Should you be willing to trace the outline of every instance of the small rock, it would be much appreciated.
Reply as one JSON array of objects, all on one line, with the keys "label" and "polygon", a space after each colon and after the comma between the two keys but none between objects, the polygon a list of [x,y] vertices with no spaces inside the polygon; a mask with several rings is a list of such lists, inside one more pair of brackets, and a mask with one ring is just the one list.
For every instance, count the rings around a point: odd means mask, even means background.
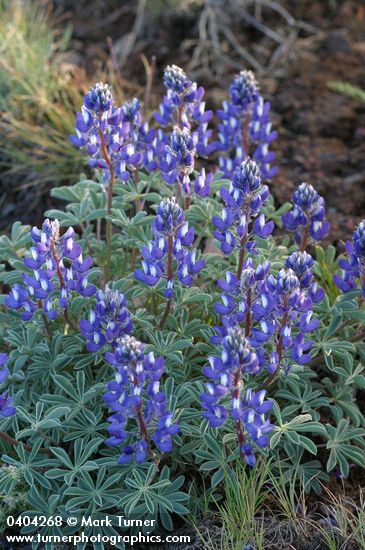
[{"label": "small rock", "polygon": [[349,53],[351,50],[351,44],[349,40],[345,34],[341,32],[337,31],[332,31],[334,32],[329,33],[323,42],[323,48],[330,53]]}]

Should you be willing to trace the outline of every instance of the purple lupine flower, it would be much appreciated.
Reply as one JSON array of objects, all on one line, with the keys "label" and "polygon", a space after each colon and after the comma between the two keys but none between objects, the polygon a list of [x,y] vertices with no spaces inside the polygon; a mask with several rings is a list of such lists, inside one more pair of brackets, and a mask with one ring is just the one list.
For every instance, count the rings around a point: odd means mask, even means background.
[{"label": "purple lupine flower", "polygon": [[197,177],[194,182],[194,192],[201,197],[204,198],[210,195],[210,186],[214,178],[213,172],[206,174],[204,166],[199,173]]},{"label": "purple lupine flower", "polygon": [[[179,430],[179,426],[172,421],[173,414],[167,410],[166,401],[166,396],[161,386],[161,378],[164,372],[164,361],[162,357],[156,358],[153,352],[145,353],[145,345],[131,336],[125,336],[116,342],[115,350],[106,354],[106,359],[116,370],[115,379],[107,384],[107,391],[103,398],[113,413],[108,419],[109,423],[108,431],[110,436],[106,443],[112,446],[122,446],[119,461],[121,465],[135,460],[139,464],[145,462],[149,456],[152,456],[151,442],[152,440],[160,452],[170,452],[172,448],[172,438]],[[138,426],[138,433],[137,437],[127,429],[127,422],[133,418]]]},{"label": "purple lupine flower", "polygon": [[130,173],[144,166],[150,170],[156,169],[157,164],[153,158],[154,154],[153,142],[156,136],[156,131],[148,129],[148,122],[143,122],[140,110],[140,105],[137,99],[127,102],[121,107],[116,107],[110,88],[107,84],[98,83],[85,95],[84,102],[81,108],[81,112],[76,114],[76,134],[70,136],[70,140],[75,146],[83,149],[86,153],[91,167],[102,171],[104,181],[110,180],[112,170],[121,181],[127,181],[130,177]]},{"label": "purple lupine flower", "polygon": [[[204,89],[190,80],[183,70],[175,65],[166,67],[164,74],[164,82],[167,92],[158,110],[153,116],[161,126],[178,126],[180,130],[186,128],[190,131],[194,144],[197,155],[207,157],[213,150],[212,144],[208,143],[213,132],[207,126],[213,115],[213,111],[205,111],[205,102],[203,101]],[[166,136],[161,132],[159,140],[166,141]]]},{"label": "purple lupine flower", "polygon": [[130,312],[126,306],[127,303],[124,295],[117,290],[111,290],[107,284],[104,290],[98,290],[96,294],[97,301],[95,307],[89,313],[88,319],[82,319],[80,322],[80,330],[82,334],[87,340],[87,351],[96,352],[107,343],[114,346],[119,338],[132,332],[133,328],[133,324]]},{"label": "purple lupine flower", "polygon": [[256,266],[250,257],[244,262],[240,280],[232,272],[227,272],[225,279],[218,279],[218,285],[222,291],[221,298],[215,305],[215,310],[221,317],[221,326],[216,327],[216,335],[211,338],[212,343],[220,344],[226,335],[229,327],[244,325],[247,338],[255,349],[261,370],[267,366],[270,375],[281,367],[287,372],[291,363],[304,364],[312,358],[308,352],[312,344],[307,335],[318,327],[318,321],[313,318],[313,305],[323,300],[324,292],[314,280],[312,268],[313,260],[307,252],[295,252],[286,260],[286,266],[290,269],[282,269],[276,277],[270,274],[270,263],[266,261]]},{"label": "purple lupine flower", "polygon": [[256,463],[252,443],[262,448],[267,446],[269,441],[267,435],[274,428],[264,416],[272,409],[272,401],[265,401],[265,391],[253,392],[249,387],[243,391],[244,381],[251,375],[255,375],[260,372],[259,361],[255,350],[251,345],[245,334],[238,326],[228,328],[226,336],[221,340],[221,352],[220,356],[209,357],[209,366],[203,367],[203,372],[211,381],[206,384],[207,392],[201,395],[202,404],[205,410],[203,415],[208,421],[211,427],[216,428],[221,426],[227,420],[229,412],[226,406],[221,403],[221,399],[228,394],[230,395],[230,413],[235,423],[241,453],[245,458],[247,463],[252,466]]},{"label": "purple lupine flower", "polygon": [[[194,229],[189,227],[185,219],[184,213],[174,198],[161,200],[153,226],[154,239],[142,248],[142,268],[135,271],[136,279],[150,286],[155,286],[161,278],[166,278],[165,297],[169,299],[173,298],[176,275],[181,284],[188,286],[192,284],[194,276],[198,274],[204,267],[204,261],[197,258],[195,251],[188,251],[194,240]],[[173,272],[173,258],[177,263],[177,273]]]},{"label": "purple lupine flower", "polygon": [[270,144],[276,139],[278,135],[277,131],[272,131],[272,124],[270,120],[270,102],[264,102],[263,97],[259,97],[253,106],[251,118],[249,125],[249,133],[250,143],[255,144],[255,149],[252,156],[255,161],[259,164],[263,179],[266,180],[270,180],[276,176],[278,172],[278,168],[272,164],[276,157],[275,153],[269,150]]},{"label": "purple lupine flower", "polygon": [[326,219],[325,203],[324,198],[320,196],[310,184],[306,183],[302,183],[292,195],[293,208],[282,216],[282,221],[285,228],[290,231],[295,233],[295,240],[300,245],[300,249],[304,250],[311,241],[319,241],[326,237],[330,229],[330,224]]},{"label": "purple lupine flower", "polygon": [[229,89],[230,93],[230,97],[232,104],[238,107],[243,110],[247,109],[247,107],[259,98],[259,87],[253,72],[248,70],[243,70],[237,75],[235,77]]},{"label": "purple lupine flower", "polygon": [[210,185],[213,179],[213,173],[205,174],[205,170],[203,167],[195,180],[193,186],[191,186],[191,179],[195,164],[196,144],[191,134],[189,129],[185,127],[181,129],[176,125],[161,153],[160,167],[164,180],[170,185],[177,184],[184,194],[189,196],[193,190],[198,196],[207,197],[210,193]]},{"label": "purple lupine flower", "polygon": [[42,309],[50,320],[56,318],[60,310],[67,310],[69,299],[73,292],[85,297],[88,297],[95,293],[96,288],[88,283],[88,273],[92,263],[91,258],[83,259],[81,246],[75,240],[75,231],[70,227],[61,237],[58,220],[52,221],[46,219],[40,231],[36,226],[30,232],[33,244],[24,260],[24,265],[27,269],[32,270],[33,274],[23,272],[23,285],[15,284],[5,300],[5,305],[11,309],[22,310],[21,316],[23,320],[31,320],[38,309]]},{"label": "purple lupine flower", "polygon": [[213,115],[212,111],[205,111],[205,104],[202,100],[204,93],[203,87],[198,87],[196,83],[191,81],[183,70],[175,65],[166,67],[163,80],[167,92],[159,109],[154,115],[157,122],[163,126],[177,124],[181,127],[184,126],[190,128],[192,123],[203,124],[209,122]]},{"label": "purple lupine flower", "polygon": [[0,373],[0,384],[4,382],[7,378],[9,374],[9,372],[7,368],[3,366],[6,364],[6,363],[8,359],[8,355],[5,353],[0,353],[0,367],[4,367],[5,368],[1,368]]},{"label": "purple lupine flower", "polygon": [[334,275],[334,281],[337,287],[345,293],[361,287],[363,296],[365,297],[365,219],[359,223],[355,230],[352,241],[348,241],[345,243],[346,257],[339,260],[339,265],[342,271],[341,275],[337,274]]},{"label": "purple lupine flower", "polygon": [[[9,397],[7,391],[6,391],[0,395],[0,416],[4,417],[8,417],[12,416],[16,414],[16,409],[14,406],[14,397]],[[0,367],[5,367],[0,370],[0,385],[7,380],[9,373],[8,369],[4,366],[8,359],[8,355],[5,353],[0,353]]]},{"label": "purple lupine flower", "polygon": [[277,168],[271,165],[275,158],[275,154],[269,150],[270,143],[277,138],[277,132],[272,130],[270,119],[270,103],[264,101],[259,92],[259,88],[253,73],[249,71],[243,71],[234,78],[230,88],[230,101],[224,101],[221,109],[216,112],[221,122],[219,126],[218,141],[211,145],[221,153],[219,160],[219,165],[226,177],[231,177],[237,167],[250,155],[258,163],[263,180],[271,180],[277,173]]},{"label": "purple lupine flower", "polygon": [[176,125],[170,137],[169,145],[165,146],[164,156],[161,160],[160,166],[162,174],[166,182],[171,185],[177,183],[183,190],[185,194],[190,194],[190,176],[194,169],[194,165],[195,145],[188,128],[184,128],[181,130]]},{"label": "purple lupine flower", "polygon": [[8,417],[12,416],[16,414],[16,409],[14,405],[14,397],[10,397],[8,396],[8,392],[7,391],[0,395],[0,416],[4,417]]},{"label": "purple lupine flower", "polygon": [[314,279],[313,271],[312,267],[314,263],[312,256],[305,251],[295,251],[286,259],[286,267],[292,269],[295,273],[299,280],[301,289],[307,289],[308,294],[314,304],[321,302],[324,298],[325,294],[323,289],[319,287],[317,283]]},{"label": "purple lupine flower", "polygon": [[222,188],[220,194],[225,204],[221,216],[214,216],[212,220],[216,230],[212,233],[220,241],[222,251],[226,256],[236,249],[241,250],[245,248],[254,251],[255,243],[252,239],[253,235],[263,238],[270,236],[275,224],[271,221],[266,222],[264,214],[260,212],[261,208],[267,201],[269,197],[269,191],[267,186],[262,184],[259,168],[253,160],[248,158],[236,168],[229,190]]}]

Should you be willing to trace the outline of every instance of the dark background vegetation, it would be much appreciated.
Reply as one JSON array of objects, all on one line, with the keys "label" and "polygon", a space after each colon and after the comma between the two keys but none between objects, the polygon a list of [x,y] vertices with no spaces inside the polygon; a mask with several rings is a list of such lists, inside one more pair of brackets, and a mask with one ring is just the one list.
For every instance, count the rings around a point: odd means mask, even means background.
[{"label": "dark background vegetation", "polygon": [[[54,86],[48,93],[44,84],[41,93],[49,96],[51,103],[60,102],[64,113],[62,125],[48,114],[42,118],[44,97],[37,97],[36,82],[26,107],[33,103],[32,113],[23,113],[24,106],[17,102],[14,117],[2,100],[2,124],[0,142],[2,146],[0,183],[2,191],[0,225],[5,230],[16,218],[28,223],[39,223],[44,210],[50,206],[49,186],[75,180],[85,167],[79,154],[67,142],[67,135],[72,127],[74,114],[88,85],[101,77],[113,82],[115,92],[123,98],[139,96],[143,101],[148,74],[155,59],[149,115],[157,105],[163,92],[161,77],[164,66],[173,63],[180,65],[195,79],[206,87],[209,107],[217,108],[226,96],[228,86],[234,74],[242,68],[250,68],[256,71],[263,92],[272,103],[274,124],[281,135],[275,144],[281,174],[272,182],[272,189],[279,202],[289,198],[294,187],[302,181],[310,181],[327,200],[334,242],[349,236],[354,226],[363,216],[365,209],[365,102],[348,98],[331,90],[328,84],[335,79],[362,87],[364,79],[365,41],[365,4],[355,0],[141,0],[137,1],[97,0],[49,0],[33,2],[47,20],[55,45],[45,62],[48,70],[55,65]],[[15,97],[10,85],[4,93],[4,58],[0,65],[0,91],[4,97]],[[57,130],[56,148],[50,156],[47,140],[55,125]],[[62,98],[52,99],[58,79],[62,82]],[[22,116],[30,123],[30,133],[25,137]],[[43,130],[43,141],[37,142],[34,136]],[[18,119],[14,132],[13,117]],[[3,2],[2,9],[10,8]]]}]

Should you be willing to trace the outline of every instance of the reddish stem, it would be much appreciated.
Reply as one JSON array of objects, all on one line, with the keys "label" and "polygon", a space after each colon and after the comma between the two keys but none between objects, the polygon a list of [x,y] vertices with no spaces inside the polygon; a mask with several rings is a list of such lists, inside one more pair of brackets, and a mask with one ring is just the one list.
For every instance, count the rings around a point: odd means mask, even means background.
[{"label": "reddish stem", "polygon": [[238,280],[240,280],[242,273],[243,266],[245,254],[245,249],[244,247],[247,241],[247,237],[245,234],[241,239],[240,244],[240,248],[238,265],[237,270],[237,276]]},{"label": "reddish stem", "polygon": [[[0,439],[10,444],[15,446],[22,445],[26,451],[31,452],[33,448],[30,444],[26,444],[10,436],[4,432],[0,431]],[[40,452],[48,454],[52,454],[50,450],[50,449],[45,448],[41,447],[38,452]]]},{"label": "reddish stem", "polygon": [[[233,399],[240,399],[240,388],[241,382],[240,378],[241,370],[239,366],[235,372],[234,376],[233,387]],[[242,452],[241,447],[245,442],[245,438],[242,426],[240,419],[235,420],[235,426],[237,437],[239,444],[241,457],[244,457],[244,453]]]},{"label": "reddish stem", "polygon": [[148,439],[147,428],[145,422],[143,418],[142,409],[142,402],[140,402],[135,408],[137,421],[140,431],[142,438],[143,439],[147,441]]},{"label": "reddish stem", "polygon": [[247,338],[250,334],[251,330],[251,321],[252,313],[251,315],[252,297],[252,290],[250,287],[247,292],[247,304],[248,310],[246,315],[245,324],[245,335]]},{"label": "reddish stem", "polygon": [[249,151],[250,143],[248,130],[249,128],[249,118],[248,113],[247,113],[244,119],[243,124],[243,144],[244,150],[247,157],[249,155]]},{"label": "reddish stem", "polygon": [[43,304],[42,300],[38,299],[37,302],[38,309],[42,312],[43,322],[44,320],[44,326],[47,338],[49,339],[47,340],[51,340],[52,338],[51,332],[47,316],[43,310]]},{"label": "reddish stem", "polygon": [[308,224],[305,228],[300,245],[300,250],[301,252],[305,251],[308,245],[309,241],[309,226]]},{"label": "reddish stem", "polygon": [[[150,442],[148,435],[147,427],[145,421],[143,417],[142,406],[142,401],[140,400],[139,404],[135,407],[137,423],[140,431],[141,437],[147,444],[147,450],[149,455],[155,458],[154,454],[151,449]],[[138,380],[136,376],[134,371],[134,367],[132,367],[133,381],[134,386],[138,386]]]}]

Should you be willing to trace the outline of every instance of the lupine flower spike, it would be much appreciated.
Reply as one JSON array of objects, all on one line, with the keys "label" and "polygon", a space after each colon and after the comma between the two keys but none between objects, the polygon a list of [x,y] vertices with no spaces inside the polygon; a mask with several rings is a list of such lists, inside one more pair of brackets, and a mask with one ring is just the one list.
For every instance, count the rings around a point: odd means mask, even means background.
[{"label": "lupine flower spike", "polygon": [[186,197],[186,209],[190,203],[190,195],[192,191],[203,197],[209,196],[210,184],[213,178],[213,174],[206,175],[203,168],[193,186],[191,181],[195,162],[195,156],[207,157],[213,150],[215,146],[208,143],[212,133],[208,128],[208,123],[213,115],[212,111],[205,111],[205,103],[202,99],[204,94],[204,89],[190,80],[182,69],[174,65],[166,67],[164,75],[164,82],[167,92],[160,107],[159,112],[155,113],[155,119],[163,126],[174,126],[169,138],[161,129],[158,134],[159,145],[157,149],[161,156],[160,167],[165,181],[170,185],[177,184],[177,194],[183,192]]},{"label": "lupine flower spike", "polygon": [[[172,436],[179,432],[179,426],[172,421],[173,415],[166,407],[166,396],[161,386],[160,379],[164,372],[164,361],[162,357],[156,358],[152,352],[145,354],[145,345],[131,336],[125,336],[117,341],[114,351],[106,353],[106,360],[116,369],[115,380],[107,383],[107,391],[103,398],[113,413],[108,419],[109,423],[108,431],[110,435],[107,444],[113,446],[122,446],[119,464],[125,464],[135,460],[139,464],[144,462],[150,457],[155,458],[155,454],[151,446],[152,440],[159,452],[172,452]],[[131,418],[136,422],[137,430],[128,431]]]},{"label": "lupine flower spike", "polygon": [[204,261],[196,257],[196,251],[189,250],[194,240],[194,229],[189,227],[185,219],[184,213],[174,198],[161,200],[153,226],[154,240],[142,248],[142,269],[135,270],[135,278],[149,286],[155,286],[162,277],[166,280],[164,295],[168,299],[169,309],[173,297],[176,278],[182,285],[191,286],[194,278],[204,267]]},{"label": "lupine flower spike", "polygon": [[310,184],[303,182],[293,194],[292,198],[293,208],[282,216],[282,220],[283,224],[286,229],[295,233],[295,240],[298,244],[303,252],[311,241],[319,241],[326,237],[330,229],[330,224],[326,219],[325,203],[324,198],[320,196]]},{"label": "lupine flower spike", "polygon": [[347,258],[341,258],[339,261],[339,266],[341,267],[342,271],[341,275],[335,274],[334,277],[334,281],[338,288],[344,292],[348,292],[355,289],[359,288],[362,290],[362,294],[365,298],[365,219],[356,227],[352,241],[347,241],[345,245]]},{"label": "lupine flower spike", "polygon": [[250,155],[257,162],[264,180],[269,180],[277,174],[277,168],[271,165],[275,158],[275,154],[269,150],[270,143],[277,138],[277,132],[272,130],[272,125],[270,121],[270,103],[264,101],[260,94],[258,84],[252,71],[243,70],[235,77],[230,87],[230,101],[223,101],[222,110],[218,110],[217,114],[221,121],[219,128],[219,139],[215,144],[216,151],[225,152],[219,158],[219,167],[227,177],[232,177],[235,169]]},{"label": "lupine flower spike", "polygon": [[304,364],[312,359],[308,352],[312,344],[307,338],[308,334],[318,327],[318,321],[313,318],[313,305],[323,300],[324,292],[313,279],[313,258],[305,252],[295,252],[286,260],[286,269],[282,269],[276,276],[270,274],[270,263],[266,261],[256,267],[249,257],[244,264],[240,281],[233,273],[228,272],[225,279],[219,279],[218,284],[223,291],[220,301],[216,303],[215,309],[221,318],[222,325],[216,328],[217,335],[212,338],[212,342],[219,344],[227,334],[228,328],[244,323],[246,336],[255,349],[261,369],[267,368],[267,372],[271,375],[277,374],[279,368],[283,368],[285,372],[289,371],[291,363]]},{"label": "lupine flower spike", "polygon": [[[267,446],[269,442],[267,435],[274,428],[264,416],[272,409],[272,403],[269,399],[265,401],[265,391],[254,392],[249,388],[244,388],[245,379],[260,372],[259,361],[256,354],[240,327],[228,328],[227,334],[222,341],[221,355],[209,358],[209,366],[204,367],[203,372],[212,381],[206,384],[207,392],[201,396],[203,407],[207,410],[203,415],[208,421],[211,427],[216,428],[220,426],[227,420],[229,413],[234,420],[240,451],[249,465],[253,467],[256,461],[254,452],[253,443],[262,448]],[[230,411],[221,403],[221,399],[228,394],[230,395]]]},{"label": "lupine flower spike", "polygon": [[56,318],[62,310],[66,315],[70,297],[73,292],[85,297],[93,295],[97,289],[88,283],[88,273],[92,263],[92,258],[83,258],[81,246],[75,240],[76,234],[71,226],[62,236],[60,233],[59,222],[46,219],[40,231],[36,226],[30,232],[33,244],[24,260],[24,267],[31,271],[32,275],[28,272],[23,273],[23,285],[16,283],[5,300],[7,307],[22,311],[21,318],[27,321],[32,319],[34,314],[38,309],[43,310],[48,319],[52,320]]},{"label": "lupine flower spike", "polygon": [[87,346],[88,351],[95,352],[102,348],[107,343],[114,346],[119,338],[131,333],[133,329],[133,324],[130,313],[126,306],[126,298],[117,290],[111,290],[107,285],[104,291],[98,290],[96,295],[97,301],[94,309],[89,312],[88,319],[82,319],[80,322],[80,329],[82,334],[87,340]]},{"label": "lupine flower spike", "polygon": [[205,111],[205,102],[203,101],[204,91],[204,87],[198,87],[196,83],[191,81],[182,69],[175,65],[166,67],[164,74],[164,84],[166,88],[166,93],[160,106],[159,111],[154,116],[158,123],[162,126],[178,126],[181,131],[185,128],[191,130],[193,140],[197,150],[197,154],[201,156],[208,156],[212,151],[212,147],[207,143],[213,131],[208,130],[208,123],[211,119],[213,115],[213,111]]},{"label": "lupine flower spike", "polygon": [[128,180],[131,173],[143,165],[151,169],[156,169],[156,164],[153,158],[153,142],[156,132],[148,129],[148,124],[142,121],[139,101],[135,99],[126,103],[121,107],[116,107],[110,87],[106,84],[97,83],[85,96],[81,112],[76,115],[76,135],[70,136],[70,140],[75,146],[84,149],[88,157],[90,167],[102,170],[104,181],[109,181],[115,174],[122,181]]},{"label": "lupine flower spike", "polygon": [[222,216],[214,216],[212,220],[216,230],[213,234],[220,241],[222,252],[227,256],[237,249],[239,256],[237,273],[240,278],[245,250],[255,251],[256,244],[254,238],[255,236],[265,238],[271,234],[274,226],[272,221],[266,222],[264,213],[260,213],[261,208],[267,201],[269,197],[269,190],[267,186],[262,184],[260,171],[255,161],[248,158],[235,169],[229,190],[222,188],[220,193],[225,205],[222,209]]}]

